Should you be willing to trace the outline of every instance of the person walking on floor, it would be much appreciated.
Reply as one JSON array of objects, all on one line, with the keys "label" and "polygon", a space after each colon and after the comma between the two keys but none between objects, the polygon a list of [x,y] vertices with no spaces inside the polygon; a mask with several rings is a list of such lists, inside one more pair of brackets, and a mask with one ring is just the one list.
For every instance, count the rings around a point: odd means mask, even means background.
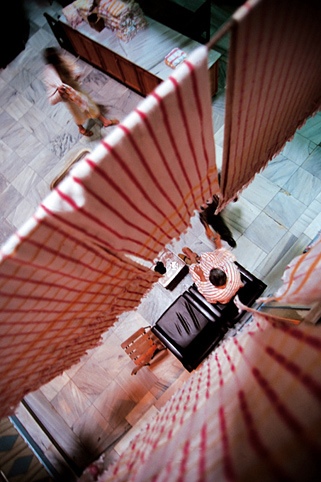
[{"label": "person walking on floor", "polygon": [[64,102],[71,113],[79,129],[80,134],[90,137],[94,133],[83,126],[86,120],[91,118],[93,119],[97,118],[102,122],[104,127],[115,125],[120,122],[116,119],[109,120],[105,118],[98,107],[88,94],[81,90],[78,80],[80,76],[80,72],[75,63],[70,60],[54,47],[45,49],[44,54],[44,59],[46,63],[43,75],[43,80],[47,90],[48,98],[50,104],[54,105],[60,102]]}]

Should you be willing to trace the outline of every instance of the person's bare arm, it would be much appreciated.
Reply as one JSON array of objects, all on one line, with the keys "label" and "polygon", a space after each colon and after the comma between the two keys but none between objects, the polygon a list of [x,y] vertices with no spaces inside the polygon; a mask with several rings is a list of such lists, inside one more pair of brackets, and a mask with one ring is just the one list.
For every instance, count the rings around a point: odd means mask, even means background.
[{"label": "person's bare arm", "polygon": [[61,96],[63,100],[67,100],[68,98],[67,93],[66,95],[66,90],[65,85],[62,84],[62,85],[58,87],[58,91]]},{"label": "person's bare arm", "polygon": [[201,282],[205,282],[207,281],[205,276],[200,266],[199,265],[194,268],[194,272],[199,276]]}]

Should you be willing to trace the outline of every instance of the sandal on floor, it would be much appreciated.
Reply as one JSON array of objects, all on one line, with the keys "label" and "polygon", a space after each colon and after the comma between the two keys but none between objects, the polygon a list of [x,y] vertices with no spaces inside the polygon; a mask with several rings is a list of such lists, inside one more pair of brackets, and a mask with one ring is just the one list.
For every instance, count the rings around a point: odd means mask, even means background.
[{"label": "sandal on floor", "polygon": [[117,119],[110,119],[109,121],[108,119],[108,124],[105,124],[104,122],[104,127],[108,127],[119,124],[119,120]]},{"label": "sandal on floor", "polygon": [[192,260],[183,254],[181,252],[180,254],[179,252],[178,257],[181,259],[186,263],[184,264],[190,265],[192,264]]},{"label": "sandal on floor", "polygon": [[191,248],[185,247],[183,248],[182,249],[183,253],[188,257],[192,259],[192,257],[196,257],[199,256],[190,249]]},{"label": "sandal on floor", "polygon": [[[188,258],[189,258],[191,262],[190,264],[194,264],[194,262],[196,263],[200,263],[200,256],[193,252],[192,251],[190,248],[186,247],[185,246],[182,250],[184,254]],[[195,261],[193,261],[193,258],[195,258]]]},{"label": "sandal on floor", "polygon": [[83,128],[81,129],[80,127],[79,130],[80,134],[85,136],[90,137],[93,135],[93,132],[87,129]]}]

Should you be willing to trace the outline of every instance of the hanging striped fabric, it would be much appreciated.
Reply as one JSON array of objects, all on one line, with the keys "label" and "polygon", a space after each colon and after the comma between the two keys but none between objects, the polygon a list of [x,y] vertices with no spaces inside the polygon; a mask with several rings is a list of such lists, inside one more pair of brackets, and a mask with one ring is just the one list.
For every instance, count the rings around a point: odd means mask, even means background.
[{"label": "hanging striped fabric", "polygon": [[1,351],[2,360],[0,368],[0,417],[7,415],[22,398],[77,362],[86,351],[99,343],[100,336],[114,323],[122,312],[134,309],[146,292],[158,278],[158,274],[128,259],[129,254],[152,261],[166,244],[185,230],[195,209],[218,189],[217,173],[215,161],[210,94],[206,47],[201,47],[189,60],[147,98],[87,157],[75,165],[73,169],[39,207],[35,214],[9,241],[2,249],[0,269]]},{"label": "hanging striped fabric", "polygon": [[320,234],[305,253],[293,259],[285,271],[283,277],[283,285],[276,293],[274,299],[277,301],[287,303],[300,303],[308,306],[321,301],[321,239]]},{"label": "hanging striped fabric", "polygon": [[29,392],[43,385],[78,361],[91,348],[98,344],[101,336],[116,320],[118,315],[137,306],[145,293],[158,278],[155,272],[109,253],[98,246],[81,237],[80,231],[74,229],[59,215],[46,215],[46,202],[36,213],[33,219],[13,237],[16,242],[10,255],[5,255],[0,270],[1,333],[0,342],[1,357],[0,376],[0,390],[1,396],[0,417],[11,412],[15,405]]},{"label": "hanging striped fabric", "polygon": [[263,315],[255,315],[255,319],[248,329],[224,342],[191,376],[159,413],[132,441],[116,462],[99,477],[99,482],[169,482],[194,481],[211,482],[216,481],[299,480],[317,480],[320,472],[321,386],[321,326],[304,324],[298,328],[282,324],[272,325]]},{"label": "hanging striped fabric", "polygon": [[[295,327],[253,309],[249,309],[253,314],[253,320],[244,328],[231,336],[208,357],[166,404],[159,413],[132,441],[116,462],[99,477],[99,482],[169,482],[194,481],[211,482],[215,480],[223,481],[292,480],[317,480],[320,473],[321,436],[321,324],[302,323]],[[321,239],[317,238],[305,253],[293,260],[285,271],[284,284],[280,289],[279,299],[290,302],[319,302],[321,298],[320,278],[321,260]]]},{"label": "hanging striped fabric", "polygon": [[71,183],[56,191],[56,203],[74,228],[80,230],[94,242],[107,249],[139,256],[152,261],[160,250],[174,238],[179,236],[189,225],[190,219],[199,205],[219,190],[216,167],[209,81],[207,66],[207,48],[203,46],[193,52],[187,60],[164,82],[155,89],[100,145],[93,154],[75,168]]},{"label": "hanging striped fabric", "polygon": [[272,0],[268,1],[256,0],[248,0],[234,15],[234,21],[231,34],[226,96],[226,108],[221,186],[223,197],[222,207],[252,180],[255,174],[265,167],[267,162],[284,147],[285,142],[290,139],[307,118],[321,108],[321,31],[320,27],[321,9],[321,2],[294,0]]}]

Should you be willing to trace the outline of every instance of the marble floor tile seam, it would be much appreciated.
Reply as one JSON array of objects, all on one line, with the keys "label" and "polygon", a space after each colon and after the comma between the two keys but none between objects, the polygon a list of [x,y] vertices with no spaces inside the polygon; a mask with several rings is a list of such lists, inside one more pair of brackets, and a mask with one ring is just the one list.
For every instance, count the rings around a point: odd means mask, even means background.
[{"label": "marble floor tile seam", "polygon": [[297,237],[304,233],[307,228],[310,232],[313,224],[315,227],[316,231],[321,228],[321,225],[318,225],[317,221],[317,217],[321,212],[321,198],[319,202],[316,198],[297,219],[290,229],[291,233],[297,236]]},{"label": "marble floor tile seam", "polygon": [[298,170],[299,166],[298,164],[288,158],[282,153],[270,161],[266,167],[260,173],[261,177],[262,176],[276,186],[282,188],[292,175]]},{"label": "marble floor tile seam", "polygon": [[[284,191],[289,194],[293,197],[298,201],[303,203],[307,208],[311,203],[321,192],[321,177],[319,178],[315,175],[311,174],[308,170],[304,168],[304,162],[302,166],[298,168],[283,186]],[[321,150],[320,153],[321,156]]]},{"label": "marble floor tile seam", "polygon": [[283,189],[280,189],[263,210],[264,213],[266,214],[278,224],[288,230],[292,226],[299,216],[304,212],[307,207],[304,203],[300,201]]},{"label": "marble floor tile seam", "polygon": [[113,382],[108,388],[108,393],[103,392],[96,400],[92,405],[99,413],[101,417],[107,421],[113,430],[117,429],[117,428],[122,421],[126,424],[127,427],[131,425],[126,420],[127,415],[132,411],[137,404],[137,402],[127,397],[126,392],[116,383],[118,382]]},{"label": "marble floor tile seam", "polygon": [[39,69],[36,71],[33,70],[34,64],[30,63],[30,58],[36,58],[39,66],[41,65],[41,59],[39,59],[39,53],[27,43],[24,50],[12,61],[0,75],[0,78],[4,81],[19,93],[23,93],[26,89],[39,75]]},{"label": "marble floor tile seam", "polygon": [[8,64],[6,68],[1,71],[0,76],[1,80],[7,83],[7,85],[11,85],[11,82],[14,81],[13,88],[15,83],[15,78],[24,70],[26,71],[32,80],[35,80],[39,74],[39,72],[35,75],[33,68],[34,64],[30,61],[36,57],[40,63],[39,54],[31,47],[27,43],[24,50]]},{"label": "marble floor tile seam", "polygon": [[304,233],[307,236],[312,240],[315,239],[316,235],[319,233],[321,233],[321,211],[314,220],[309,226],[305,228]]},{"label": "marble floor tile seam", "polygon": [[[284,258],[278,260],[280,261],[267,262],[265,266],[265,273],[262,274],[261,268],[259,265],[257,273],[252,273],[257,276],[261,279],[267,284],[267,288],[264,294],[265,296],[274,295],[278,289],[282,286],[282,277],[287,266],[296,256],[301,255],[304,250],[311,240],[311,238],[303,234],[297,239],[289,249]],[[279,258],[278,254],[278,248],[276,248],[276,259]],[[270,262],[270,266],[268,263]]]},{"label": "marble floor tile seam", "polygon": [[[263,207],[263,209],[257,211],[254,216],[247,225],[240,229],[235,222],[235,215],[231,215],[231,211],[226,215],[228,223],[232,229],[232,232],[236,228],[241,231],[246,238],[247,232],[252,230],[252,224],[255,224],[258,217],[263,213],[275,222],[275,227],[282,227],[286,230],[291,229],[297,222],[300,217],[304,216],[305,212],[310,210],[312,200],[311,199],[305,204],[298,199],[288,193],[283,189],[278,188],[276,193],[267,205]],[[262,248],[262,243],[257,243],[251,234],[250,240],[260,248]],[[284,208],[284,199],[289,206],[288,209]],[[317,190],[316,195],[320,194],[321,184]],[[245,194],[241,194],[240,198],[244,197],[245,199],[249,196]],[[232,210],[234,206],[230,208],[226,208]],[[235,239],[239,236],[236,234]],[[314,222],[311,219],[311,224]],[[316,234],[318,230],[316,227]],[[264,248],[266,252],[269,252]],[[299,192],[298,197],[300,198]],[[251,190],[251,185],[249,187]],[[240,220],[238,220],[239,225]]]},{"label": "marble floor tile seam", "polygon": [[314,176],[321,180],[321,146],[317,146],[315,149],[307,159],[303,162],[302,167],[304,169],[305,169]]},{"label": "marble floor tile seam", "polygon": [[318,145],[321,143],[321,120],[320,113],[317,113],[317,114],[308,118],[304,124],[298,131],[303,137],[305,137],[313,142]]},{"label": "marble floor tile seam", "polygon": [[286,256],[291,246],[297,242],[298,238],[294,235],[288,231],[287,231],[283,237],[279,239],[272,250],[268,253],[266,255],[257,266],[256,269],[265,277],[273,267],[281,261],[284,256]]},{"label": "marble floor tile seam", "polygon": [[[107,370],[94,363],[89,363],[92,361],[90,360],[81,366],[80,366],[76,374],[69,379],[77,386],[80,391],[84,392],[91,402],[94,403],[95,400],[109,384],[113,381],[117,379],[117,375],[114,375]],[[125,365],[123,369],[127,370],[129,365]],[[105,346],[109,344],[106,342]]]},{"label": "marble floor tile seam", "polygon": [[49,402],[54,398],[67,383],[69,383],[70,379],[66,371],[60,375],[56,377],[52,380],[44,385],[39,389],[40,391],[45,397]]},{"label": "marble floor tile seam", "polygon": [[82,416],[84,412],[92,403],[85,393],[80,390],[71,380],[69,383],[64,386],[50,402],[50,404],[54,409],[55,411],[70,429],[71,429],[78,419]]},{"label": "marble floor tile seam", "polygon": [[0,107],[4,110],[6,110],[6,107],[15,100],[17,95],[21,95],[20,94],[17,90],[12,87],[7,83],[2,88],[0,92]]},{"label": "marble floor tile seam", "polygon": [[301,165],[313,151],[318,145],[308,138],[302,135],[301,131],[297,131],[291,140],[286,143],[282,151],[282,155],[283,155],[297,164]]},{"label": "marble floor tile seam", "polygon": [[7,218],[17,205],[17,204],[23,200],[23,196],[11,185],[13,184],[8,184],[8,185],[2,193],[0,193],[0,216],[3,220],[7,219]]},{"label": "marble floor tile seam", "polygon": [[[16,122],[13,117],[4,110],[0,113],[0,137],[2,142],[6,144],[8,144],[9,143],[5,142],[3,138],[7,133],[15,124]],[[12,146],[10,146],[11,148],[12,150]]]},{"label": "marble floor tile seam", "polygon": [[[34,115],[34,111],[33,104],[25,98],[24,94],[17,92],[16,98],[3,109],[16,121],[18,121],[21,119],[27,114],[31,114]],[[40,111],[37,113],[45,118],[45,115]],[[29,112],[30,109],[30,113]]]},{"label": "marble floor tile seam", "polygon": [[277,221],[271,216],[262,210],[260,213],[253,221],[244,231],[243,235],[247,238],[259,248],[263,250],[267,254],[274,248],[277,243],[287,232],[287,228],[281,224]]}]

